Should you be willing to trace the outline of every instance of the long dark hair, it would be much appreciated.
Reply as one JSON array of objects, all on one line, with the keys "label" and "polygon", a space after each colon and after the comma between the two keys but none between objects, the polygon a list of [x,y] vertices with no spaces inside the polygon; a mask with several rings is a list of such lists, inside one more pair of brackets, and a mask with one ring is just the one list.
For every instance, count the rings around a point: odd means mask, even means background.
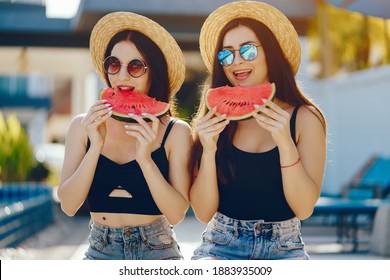
[{"label": "long dark hair", "polygon": [[[150,72],[151,85],[148,96],[155,98],[160,101],[166,102],[171,104],[169,115],[173,116],[176,115],[175,105],[174,100],[170,98],[169,91],[169,81],[167,64],[164,55],[160,49],[150,38],[139,32],[131,30],[125,30],[118,33],[112,37],[107,47],[105,54],[105,58],[111,55],[112,48],[119,42],[124,41],[131,41],[144,58]],[[107,85],[112,86],[110,85],[107,72],[105,75]]]},{"label": "long dark hair", "polygon": [[[207,78],[203,87],[198,110],[192,122],[192,126],[195,127],[208,111],[205,105],[203,96],[209,88],[214,88],[226,85],[232,86],[223,71],[222,66],[218,63],[217,54],[222,48],[222,41],[226,33],[230,30],[241,25],[246,26],[253,30],[260,41],[264,50],[268,71],[269,82],[276,84],[276,90],[275,97],[280,100],[293,106],[304,105],[313,106],[319,113],[319,118],[326,131],[326,124],[325,119],[320,109],[301,92],[296,82],[293,71],[278,42],[270,29],[260,22],[247,18],[235,19],[228,23],[221,32],[214,55],[213,68],[211,75]],[[230,122],[225,129],[221,133],[217,143],[216,161],[217,163],[217,175],[220,182],[225,183],[235,177],[234,168],[231,160],[232,140],[237,128],[237,122]],[[193,151],[193,155],[191,163],[194,171],[199,167],[201,156],[203,149],[196,134]]]}]

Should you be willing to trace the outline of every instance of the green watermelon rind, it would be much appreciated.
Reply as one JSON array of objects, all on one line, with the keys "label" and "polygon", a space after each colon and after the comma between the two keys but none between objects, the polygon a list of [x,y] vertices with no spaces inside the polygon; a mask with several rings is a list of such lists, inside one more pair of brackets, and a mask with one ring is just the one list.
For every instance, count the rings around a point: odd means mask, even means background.
[{"label": "green watermelon rind", "polygon": [[[123,114],[113,111],[111,117],[117,120],[122,122],[133,123],[137,123],[137,121],[129,116],[124,114]],[[153,114],[155,117],[159,118],[163,116],[168,112],[170,108],[170,104],[168,103],[166,103],[166,107],[164,109],[157,113]],[[99,94],[99,100],[103,98],[102,97],[105,91],[109,90],[111,88],[102,88]],[[152,121],[148,118],[143,117],[144,120],[148,122]],[[155,99],[150,97],[149,96],[151,102],[152,101]],[[161,102],[158,104],[164,103],[166,102]]]},{"label": "green watermelon rind", "polygon": [[[255,109],[249,113],[240,116],[234,117],[226,117],[226,119],[233,121],[241,121],[253,118],[253,112],[255,112],[257,110]],[[273,101],[275,97],[276,89],[276,87],[274,83],[270,83],[271,89],[271,94],[269,98],[267,99]],[[208,96],[206,93],[205,98],[205,103],[208,109],[210,110],[212,109],[208,102],[207,97]],[[222,113],[217,112],[214,114],[218,116],[224,114]],[[263,104],[258,104],[261,105]]]},{"label": "green watermelon rind", "polygon": [[[113,118],[117,120],[122,122],[133,123],[137,123],[137,121],[135,119],[131,118],[128,116],[116,113],[114,113],[110,116]],[[166,111],[160,114],[160,112],[158,115],[154,115],[155,117],[160,118],[166,114],[169,109],[169,107]],[[146,122],[150,122],[151,120],[148,118],[144,118],[143,116],[143,118]]]}]

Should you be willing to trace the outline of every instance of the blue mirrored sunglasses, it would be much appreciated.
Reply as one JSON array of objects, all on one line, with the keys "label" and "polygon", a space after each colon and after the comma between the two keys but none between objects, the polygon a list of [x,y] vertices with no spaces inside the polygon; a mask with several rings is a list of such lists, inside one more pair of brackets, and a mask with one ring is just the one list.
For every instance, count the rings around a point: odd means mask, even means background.
[{"label": "blue mirrored sunglasses", "polygon": [[240,55],[243,59],[247,61],[251,61],[255,59],[257,57],[258,53],[257,48],[262,45],[259,45],[247,44],[242,46],[239,50],[231,49],[225,49],[221,50],[218,54],[218,59],[220,64],[225,67],[229,66],[234,62],[235,56],[235,51],[239,51]]}]

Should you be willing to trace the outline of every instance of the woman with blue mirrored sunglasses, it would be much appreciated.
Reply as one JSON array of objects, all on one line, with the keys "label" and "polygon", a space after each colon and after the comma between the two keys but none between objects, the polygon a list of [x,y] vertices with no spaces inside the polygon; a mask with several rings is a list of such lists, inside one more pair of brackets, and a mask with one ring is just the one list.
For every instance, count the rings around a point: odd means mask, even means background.
[{"label": "woman with blue mirrored sunglasses", "polygon": [[201,244],[194,252],[192,259],[214,259],[237,260],[262,259],[308,259],[300,229],[300,221],[309,217],[320,194],[326,159],[326,122],[321,110],[300,91],[294,78],[300,63],[300,49],[299,38],[292,24],[280,11],[269,5],[255,1],[239,1],[227,4],[219,8],[208,17],[202,27],[200,37],[200,49],[203,60],[210,74],[204,87],[203,95],[210,89],[228,85],[232,87],[252,87],[267,83],[274,83],[276,87],[275,99],[257,107],[251,118],[239,121],[229,121],[224,115],[216,114],[216,108],[208,110],[203,97],[193,124],[195,135],[195,143],[192,162],[193,171],[196,176],[190,190],[190,201],[196,217],[207,226],[201,237]]}]

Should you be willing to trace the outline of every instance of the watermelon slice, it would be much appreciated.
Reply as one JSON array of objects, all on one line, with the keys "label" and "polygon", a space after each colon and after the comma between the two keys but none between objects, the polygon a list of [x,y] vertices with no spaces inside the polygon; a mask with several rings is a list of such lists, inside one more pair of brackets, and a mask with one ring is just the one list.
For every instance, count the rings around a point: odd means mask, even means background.
[{"label": "watermelon slice", "polygon": [[216,107],[216,114],[219,115],[226,114],[228,120],[237,121],[247,119],[252,117],[252,113],[256,110],[254,106],[255,104],[262,105],[263,103],[262,99],[273,100],[276,88],[274,83],[266,83],[260,85],[247,87],[235,86],[237,87],[224,86],[208,90],[205,97],[206,105],[209,110]]},{"label": "watermelon slice", "polygon": [[[140,115],[143,113],[148,113],[153,115],[157,117],[161,117],[167,113],[170,107],[170,104],[165,102],[159,101],[144,94],[140,92],[125,90],[122,91],[118,90],[114,90],[114,88],[106,88],[101,90],[99,95],[99,99],[107,100],[107,103],[112,105],[113,111],[112,117],[117,120],[124,122],[135,122],[134,119],[129,117],[128,114]],[[145,120],[149,120],[147,117]]]}]

